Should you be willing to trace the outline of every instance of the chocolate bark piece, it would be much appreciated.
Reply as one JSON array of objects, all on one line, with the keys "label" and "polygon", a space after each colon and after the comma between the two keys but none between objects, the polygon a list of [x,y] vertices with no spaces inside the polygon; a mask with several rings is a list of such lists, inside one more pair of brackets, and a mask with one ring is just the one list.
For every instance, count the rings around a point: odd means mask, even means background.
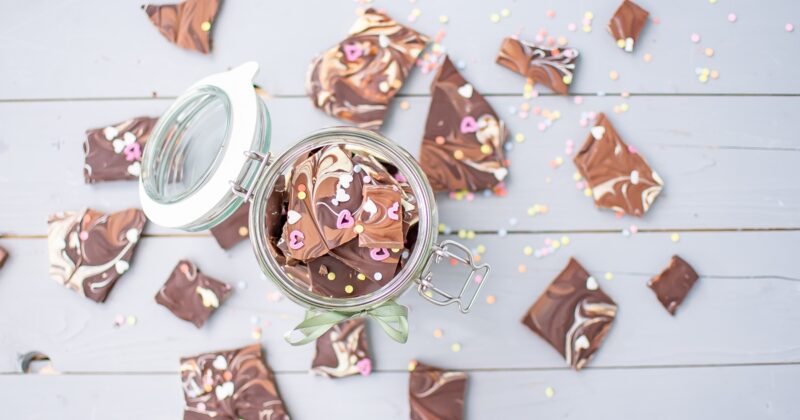
[{"label": "chocolate bark piece", "polygon": [[142,6],[151,21],[166,39],[182,48],[197,51],[207,55],[212,49],[211,31],[221,0],[186,0],[180,3],[161,5],[146,5]]},{"label": "chocolate bark piece", "polygon": [[577,58],[579,54],[578,50],[571,48],[548,48],[532,44],[509,37],[504,39],[499,53],[496,59],[497,63],[513,71],[529,78],[534,83],[539,83],[546,86],[556,93],[566,95],[573,81]]},{"label": "chocolate bark piece", "polygon": [[598,282],[572,257],[564,270],[559,274],[530,308],[522,319],[522,323],[552,345],[565,359],[568,365],[577,370],[584,367],[601,345],[615,318],[617,311],[617,304],[599,288]]},{"label": "chocolate bark piece", "polygon": [[608,30],[611,35],[615,39],[617,46],[627,52],[632,52],[642,30],[648,19],[649,13],[637,4],[629,0],[624,0],[618,8],[608,24]]},{"label": "chocolate bark piece", "polygon": [[311,287],[311,291],[321,296],[336,298],[350,298],[365,295],[376,291],[383,287],[386,283],[372,280],[362,273],[360,273],[341,261],[329,255],[324,255],[308,262],[308,270]]},{"label": "chocolate bark piece", "polygon": [[432,99],[427,119],[420,155],[420,163],[429,180],[434,191],[465,190],[475,191],[492,188],[507,177],[508,172],[503,145],[507,137],[507,132],[503,122],[489,104],[473,86],[463,78],[447,56],[439,70],[431,86]]},{"label": "chocolate bark piece", "polygon": [[1,247],[0,248],[0,268],[2,268],[7,260],[9,255],[8,251],[5,248]]},{"label": "chocolate bark piece", "polygon": [[263,360],[260,344],[254,344],[242,348],[208,353],[182,358],[180,367],[181,381],[185,399],[184,420],[225,419],[255,419],[288,420],[289,416],[278,391],[273,372]]},{"label": "chocolate bark piece", "polygon": [[410,419],[415,420],[458,420],[463,419],[464,401],[467,379],[466,372],[447,371],[412,360],[409,381]]},{"label": "chocolate bark piece", "polygon": [[86,183],[93,183],[105,181],[138,179],[141,169],[141,158],[144,147],[158,118],[144,117],[137,117],[123,122],[104,127],[86,130],[86,139],[83,144],[84,156],[84,178]]},{"label": "chocolate bark piece", "polygon": [[359,246],[358,239],[354,239],[349,242],[341,246],[331,250],[329,255],[334,257],[346,264],[351,268],[363,274],[370,279],[379,282],[384,282],[392,279],[396,271],[403,249],[373,248],[363,247]]},{"label": "chocolate bark piece", "polygon": [[658,299],[669,313],[674,315],[678,306],[682,303],[692,288],[699,277],[693,268],[684,260],[675,254],[671,259],[669,265],[658,275],[654,277],[648,282],[648,286],[654,291]]},{"label": "chocolate bark piece", "polygon": [[287,222],[283,228],[283,238],[287,245],[286,255],[294,259],[305,261],[324,255],[328,252],[324,239],[318,230],[314,219],[312,194],[313,190],[313,182],[317,164],[317,155],[315,154],[306,158],[294,166],[289,184],[287,214]]},{"label": "chocolate bark piece", "polygon": [[195,264],[187,260],[181,260],[173,270],[166,282],[155,296],[156,302],[164,306],[179,318],[193,323],[197,328],[201,328],[214,311],[220,306],[224,299],[228,296],[232,289],[230,285],[201,273]]},{"label": "chocolate bark piece", "polygon": [[625,143],[620,137],[605,115],[601,113],[580,151],[576,155],[573,160],[577,168],[591,189],[593,197],[597,206],[639,217],[643,216],[663,189],[663,182],[659,175],[650,167],[642,155]]},{"label": "chocolate bark piece", "polygon": [[399,189],[393,186],[378,186],[370,185],[363,188],[363,201],[359,220],[355,228],[359,235],[359,246],[373,248],[403,249],[404,244],[403,225],[402,221],[403,213],[401,203],[401,195]]},{"label": "chocolate bark piece", "polygon": [[220,247],[225,250],[229,250],[235,245],[249,238],[249,217],[250,203],[244,203],[226,219],[217,225],[210,229],[210,232]]},{"label": "chocolate bark piece", "polygon": [[316,340],[316,354],[313,360],[311,370],[313,374],[331,378],[340,378],[360,374],[366,376],[371,373],[372,367],[366,332],[366,323],[364,318],[357,318],[344,321],[334,326]]},{"label": "chocolate bark piece", "polygon": [[110,291],[122,275],[128,270],[137,244],[146,222],[144,214],[140,209],[129,209],[109,214],[90,209],[77,212],[62,212],[51,215],[48,220],[48,251],[50,262],[50,276],[61,284],[97,302],[104,302]]},{"label": "chocolate bark piece", "polygon": [[428,42],[427,37],[393,20],[386,15],[373,9],[367,9],[357,20],[350,30],[349,36],[314,59],[309,68],[306,83],[306,90],[314,105],[333,117],[351,122],[361,127],[377,130],[381,127],[390,101],[399,90],[415,64],[416,59]]}]

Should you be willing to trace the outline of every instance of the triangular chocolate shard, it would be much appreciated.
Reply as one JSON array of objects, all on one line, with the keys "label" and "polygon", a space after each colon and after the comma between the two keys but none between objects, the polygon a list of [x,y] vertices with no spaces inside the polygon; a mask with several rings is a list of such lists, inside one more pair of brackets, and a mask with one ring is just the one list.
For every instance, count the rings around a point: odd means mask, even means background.
[{"label": "triangular chocolate shard", "polygon": [[150,19],[165,38],[182,48],[198,51],[204,54],[211,53],[211,31],[221,0],[186,0],[182,3],[161,5],[143,5],[142,7],[148,15]]}]

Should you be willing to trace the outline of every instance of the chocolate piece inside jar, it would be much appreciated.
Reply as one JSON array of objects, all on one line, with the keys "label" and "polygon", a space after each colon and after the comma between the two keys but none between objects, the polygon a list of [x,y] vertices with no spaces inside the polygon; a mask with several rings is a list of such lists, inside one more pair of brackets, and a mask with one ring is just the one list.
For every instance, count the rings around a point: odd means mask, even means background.
[{"label": "chocolate piece inside jar", "polygon": [[353,145],[335,144],[313,150],[296,160],[294,164],[283,173],[268,197],[266,228],[271,256],[283,267],[285,273],[300,286],[319,296],[334,298],[352,298],[376,292],[389,284],[415,246],[418,218],[417,202],[411,186],[403,174],[383,156]]}]

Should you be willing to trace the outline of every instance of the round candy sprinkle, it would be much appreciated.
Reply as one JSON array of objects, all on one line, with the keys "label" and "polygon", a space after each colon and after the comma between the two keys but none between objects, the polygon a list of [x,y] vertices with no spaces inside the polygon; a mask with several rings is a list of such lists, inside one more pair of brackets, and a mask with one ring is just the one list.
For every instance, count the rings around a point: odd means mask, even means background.
[{"label": "round candy sprinkle", "polygon": [[643,60],[647,63],[651,62],[652,60],[652,55],[649,53],[645,53],[643,57]]},{"label": "round candy sprinkle", "polygon": [[202,21],[200,28],[203,32],[207,32],[210,31],[211,27],[211,22],[207,21],[203,22]]},{"label": "round candy sprinkle", "polygon": [[705,55],[709,57],[712,57],[714,55],[714,51],[713,48],[706,48],[704,51]]},{"label": "round candy sprinkle", "polygon": [[574,23],[569,23],[567,26],[568,31],[573,32],[575,32],[577,29],[577,25]]},{"label": "round candy sprinkle", "polygon": [[717,3],[717,0],[709,0],[709,3],[712,4],[712,5]]},{"label": "round candy sprinkle", "polygon": [[378,272],[377,272],[372,276],[374,277],[376,281],[381,281],[383,277],[382,278],[382,273]]},{"label": "round candy sprinkle", "polygon": [[553,18],[556,16],[556,12],[554,10],[550,9],[549,8],[546,12],[546,15],[547,17],[552,19]]},{"label": "round candy sprinkle", "polygon": [[732,13],[729,13],[727,18],[729,22],[733,23],[736,22],[737,18],[736,14]]},{"label": "round candy sprinkle", "polygon": [[509,9],[507,8],[503,8],[500,13],[502,17],[509,17],[511,13]]},{"label": "round candy sprinkle", "polygon": [[693,43],[699,43],[701,38],[700,39],[700,35],[697,33],[693,33],[690,38]]},{"label": "round candy sprinkle", "polygon": [[545,395],[547,398],[551,398],[554,396],[555,392],[553,388],[548,386],[548,387],[545,388]]},{"label": "round candy sprinkle", "polygon": [[445,144],[445,138],[442,136],[437,136],[435,139],[435,143],[439,145],[441,145]]},{"label": "round candy sprinkle", "polygon": [[436,338],[441,338],[443,334],[443,331],[440,329],[438,328],[433,331],[433,336]]},{"label": "round candy sprinkle", "polygon": [[481,144],[480,150],[482,153],[487,155],[492,153],[492,147],[487,144],[483,144],[482,146]]},{"label": "round candy sprinkle", "polygon": [[451,351],[454,352],[460,352],[461,350],[461,344],[457,342],[456,342],[451,345]]},{"label": "round candy sprinkle", "polygon": [[239,281],[237,284],[238,289],[242,290],[247,288],[247,283],[244,281]]},{"label": "round candy sprinkle", "polygon": [[789,32],[793,32],[794,30],[794,25],[790,23],[786,23],[785,28],[786,31]]},{"label": "round candy sprinkle", "polygon": [[443,24],[445,24],[449,22],[449,19],[447,15],[441,15],[439,18],[439,22]]},{"label": "round candy sprinkle", "polygon": [[335,280],[336,276],[337,275],[333,272],[329,272],[327,275],[327,279],[331,281]]},{"label": "round candy sprinkle", "polygon": [[251,336],[254,340],[258,340],[261,339],[262,335],[262,332],[260,327],[253,327],[253,328],[251,331]]},{"label": "round candy sprinkle", "polygon": [[619,75],[617,71],[613,70],[609,72],[609,76],[611,80],[616,81],[619,77]]},{"label": "round candy sprinkle", "polygon": [[297,195],[298,199],[303,200],[305,199],[307,195],[306,194],[304,191],[299,191]]},{"label": "round candy sprinkle", "polygon": [[525,246],[523,250],[524,255],[529,256],[533,254],[533,248],[529,246]]},{"label": "round candy sprinkle", "polygon": [[362,273],[358,273],[357,275],[357,279],[360,281],[364,281],[366,280],[366,276]]},{"label": "round candy sprinkle", "polygon": [[607,272],[604,274],[604,278],[607,280],[613,280],[614,276],[613,273],[609,272]]},{"label": "round candy sprinkle", "polygon": [[525,139],[525,135],[522,133],[517,133],[515,136],[515,141],[519,143],[523,142]]},{"label": "round candy sprinkle", "polygon": [[354,289],[352,285],[346,285],[344,289],[347,294],[351,294],[352,293]]},{"label": "round candy sprinkle", "polygon": [[248,228],[244,226],[241,226],[238,230],[238,234],[243,237],[248,235]]},{"label": "round candy sprinkle", "polygon": [[487,304],[494,304],[496,301],[496,297],[493,295],[488,295],[486,299]]},{"label": "round candy sprinkle", "polygon": [[560,239],[561,244],[565,246],[569,245],[570,241],[570,238],[567,236],[562,236],[561,241]]},{"label": "round candy sprinkle", "polygon": [[670,237],[671,241],[674,242],[678,242],[680,239],[680,235],[677,233],[672,233]]},{"label": "round candy sprinkle", "polygon": [[360,234],[361,233],[364,231],[364,226],[359,224],[355,226],[354,230],[355,232]]},{"label": "round candy sprinkle", "polygon": [[128,315],[126,319],[127,324],[130,325],[134,325],[137,323],[137,319],[136,317],[132,315]]},{"label": "round candy sprinkle", "polygon": [[526,271],[526,266],[524,264],[520,264],[518,267],[519,274],[520,273],[525,273]]},{"label": "round candy sprinkle", "polygon": [[460,150],[455,150],[453,153],[454,158],[458,160],[460,160],[464,158],[464,154],[462,150],[458,149]]},{"label": "round candy sprinkle", "polygon": [[400,108],[403,110],[408,110],[410,107],[410,105],[408,101],[404,100],[400,103]]},{"label": "round candy sprinkle", "polygon": [[490,21],[493,23],[497,23],[500,21],[500,17],[499,14],[495,13],[494,13],[490,15]]}]

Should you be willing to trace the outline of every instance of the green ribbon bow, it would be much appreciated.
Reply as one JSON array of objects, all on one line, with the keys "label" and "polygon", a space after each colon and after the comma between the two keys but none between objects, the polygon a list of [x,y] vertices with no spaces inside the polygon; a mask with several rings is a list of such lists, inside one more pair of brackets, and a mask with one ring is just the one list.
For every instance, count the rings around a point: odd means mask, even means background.
[{"label": "green ribbon bow", "polygon": [[[305,320],[284,335],[284,339],[293,346],[303,345],[315,340],[337,324],[346,320],[364,316],[375,319],[389,337],[398,342],[405,343],[408,337],[408,323],[407,318],[408,308],[390,300],[383,304],[374,308],[354,313],[345,313],[333,311],[318,312],[313,310],[307,310]],[[303,337],[293,338],[296,332],[300,333]]]}]

